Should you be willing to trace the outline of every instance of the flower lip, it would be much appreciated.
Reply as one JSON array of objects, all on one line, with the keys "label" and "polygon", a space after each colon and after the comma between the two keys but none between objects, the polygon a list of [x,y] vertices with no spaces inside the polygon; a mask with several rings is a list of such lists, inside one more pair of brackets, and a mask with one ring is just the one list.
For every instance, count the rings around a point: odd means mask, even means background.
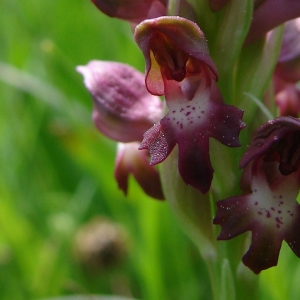
[{"label": "flower lip", "polygon": [[[148,149],[151,157],[150,165],[155,165],[165,160],[177,144],[179,149],[178,164],[179,172],[184,182],[205,194],[210,188],[214,170],[211,165],[209,151],[209,139],[212,137],[228,147],[236,147],[240,146],[239,139],[239,133],[246,126],[242,121],[243,112],[235,107],[216,102],[210,97],[210,93],[213,87],[207,86],[205,80],[200,83],[191,100],[187,98],[182,89],[183,82],[179,83],[174,80],[166,80],[166,99],[169,110],[167,114],[160,122],[156,124],[144,134],[144,138],[139,149]],[[212,85],[216,84],[212,81]]]},{"label": "flower lip", "polygon": [[[282,241],[286,241],[295,254],[300,258],[300,238],[299,234],[300,218],[300,206],[296,200],[299,190],[299,172],[295,172],[286,176],[281,175],[278,169],[278,162],[266,162],[260,157],[255,159],[250,166],[252,175],[251,178],[251,189],[247,194],[231,197],[217,202],[218,211],[215,217],[213,223],[222,227],[218,240],[229,240],[247,231],[252,231],[252,241],[249,249],[243,257],[243,263],[248,267],[256,274],[260,273],[261,271],[277,265],[280,250]],[[265,169],[269,169],[273,168],[275,175],[271,181],[269,177],[270,173],[265,173]]]},{"label": "flower lip", "polygon": [[135,28],[135,39],[138,45],[141,49],[146,59],[146,85],[149,92],[155,95],[164,95],[164,90],[163,77],[169,76],[164,72],[166,65],[171,72],[171,78],[180,81],[186,76],[186,72],[187,64],[190,58],[204,64],[210,69],[211,77],[216,81],[218,76],[216,67],[209,54],[206,38],[196,23],[181,17],[173,16],[168,16],[144,21]]}]

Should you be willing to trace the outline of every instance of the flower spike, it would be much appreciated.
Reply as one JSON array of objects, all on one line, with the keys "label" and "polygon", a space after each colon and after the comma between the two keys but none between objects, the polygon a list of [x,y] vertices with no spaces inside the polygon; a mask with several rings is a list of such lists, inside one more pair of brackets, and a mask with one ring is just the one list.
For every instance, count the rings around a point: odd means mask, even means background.
[{"label": "flower spike", "polygon": [[209,54],[208,48],[204,34],[195,23],[180,17],[163,17],[152,20],[147,20],[138,25],[135,32],[135,38],[145,57],[146,63],[146,86],[149,92],[155,95],[165,95],[166,102],[169,110],[166,116],[145,133],[140,149],[148,149],[151,157],[151,166],[161,162],[170,154],[177,143],[179,150],[178,166],[181,176],[186,184],[190,185],[204,193],[209,190],[214,172],[210,161],[209,148],[209,138],[212,137],[227,146],[232,147],[240,146],[238,138],[240,130],[246,126],[242,121],[243,112],[235,107],[224,104],[216,85],[217,76],[217,70]]}]

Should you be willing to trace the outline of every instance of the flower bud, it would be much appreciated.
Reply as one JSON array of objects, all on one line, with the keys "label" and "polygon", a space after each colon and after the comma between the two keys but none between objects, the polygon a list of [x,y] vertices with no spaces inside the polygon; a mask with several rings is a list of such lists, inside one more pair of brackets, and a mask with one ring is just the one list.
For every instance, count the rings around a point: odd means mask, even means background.
[{"label": "flower bud", "polygon": [[162,103],[159,98],[149,94],[145,87],[144,79],[144,75],[130,66],[116,62],[98,61],[95,60],[90,62],[85,66],[78,66],[76,70],[84,76],[84,82],[87,88],[92,95],[94,104],[93,117],[94,122],[99,131],[111,139],[121,142],[141,141],[143,137],[143,133],[162,117]]}]

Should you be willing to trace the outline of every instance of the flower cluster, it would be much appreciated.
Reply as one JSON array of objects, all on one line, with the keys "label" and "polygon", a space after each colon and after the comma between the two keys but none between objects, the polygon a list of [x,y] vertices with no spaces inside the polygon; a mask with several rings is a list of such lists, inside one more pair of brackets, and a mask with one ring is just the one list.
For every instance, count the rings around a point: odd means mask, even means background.
[{"label": "flower cluster", "polygon": [[[128,21],[135,27],[134,38],[146,60],[146,76],[129,66],[115,62],[93,61],[76,69],[84,76],[85,84],[93,99],[94,106],[93,119],[99,131],[119,143],[115,172],[115,177],[120,188],[127,194],[128,177],[131,173],[146,193],[157,200],[164,197],[159,171],[153,166],[162,163],[178,146],[178,171],[184,183],[204,194],[210,191],[215,196],[213,185],[214,170],[211,155],[211,137],[226,146],[223,151],[234,157],[240,153],[229,149],[241,146],[240,131],[245,128],[242,111],[254,106],[252,102],[245,105],[243,94],[251,92],[260,99],[270,84],[265,78],[257,78],[257,85],[263,82],[259,89],[240,78],[240,71],[253,60],[253,64],[267,61],[268,74],[274,84],[272,108],[276,102],[279,109],[279,117],[268,121],[254,132],[251,142],[241,160],[240,167],[244,169],[241,179],[242,195],[231,197],[216,202],[217,210],[213,223],[222,226],[218,240],[229,240],[247,231],[252,231],[252,243],[243,258],[243,263],[256,273],[276,265],[282,241],[286,241],[295,254],[300,257],[300,209],[297,200],[300,184],[300,120],[296,118],[300,111],[300,91],[297,83],[300,79],[300,19],[294,19],[300,16],[300,2],[291,0],[253,0],[249,6],[236,4],[227,0],[202,0],[201,5],[202,13],[194,1],[140,0],[92,0],[96,7],[107,15]],[[270,31],[279,32],[277,26],[286,22],[280,51],[276,54],[281,36],[267,60],[265,51],[275,43],[270,37]],[[221,52],[228,53],[231,41],[234,48],[230,59],[232,73],[225,75],[222,65],[227,65],[226,58]],[[221,23],[232,27],[229,33],[239,41],[233,41],[217,33]],[[247,118],[249,136],[255,127],[263,123],[259,111],[256,118]],[[242,29],[237,28],[232,12],[245,12],[245,20],[236,16]],[[208,41],[200,27],[212,38]],[[218,79],[218,68],[223,71]],[[204,18],[204,12],[213,19]],[[172,11],[175,16],[165,16]],[[212,47],[214,56],[209,55]],[[245,145],[250,143],[244,138]],[[247,56],[251,51],[251,60]],[[164,96],[164,103],[159,97]]]}]

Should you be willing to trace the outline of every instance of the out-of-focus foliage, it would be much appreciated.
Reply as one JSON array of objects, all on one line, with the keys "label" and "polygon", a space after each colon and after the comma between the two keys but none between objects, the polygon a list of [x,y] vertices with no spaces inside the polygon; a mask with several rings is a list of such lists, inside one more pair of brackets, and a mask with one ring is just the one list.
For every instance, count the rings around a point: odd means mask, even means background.
[{"label": "out-of-focus foliage", "polygon": [[[103,16],[88,0],[75,1],[1,0],[0,5],[0,217],[0,296],[2,300],[37,299],[79,294],[118,295],[146,300],[171,299],[210,299],[211,295],[207,271],[194,246],[183,233],[166,204],[146,197],[132,179],[127,199],[119,190],[113,178],[113,169],[116,144],[99,135],[91,121],[91,99],[84,87],[81,76],[75,72],[75,65],[86,64],[90,59],[113,60],[128,63],[143,71],[144,63],[142,55],[133,41],[131,29],[127,23]],[[290,267],[295,264],[295,258],[283,251],[279,268],[267,271],[262,275],[261,286],[262,299],[296,299],[300,292],[298,282],[300,268]],[[101,256],[93,256],[78,246],[83,228],[89,228]],[[105,235],[98,242],[96,233],[103,232],[93,225],[110,224],[120,233],[108,238],[110,252],[100,247]],[[84,238],[82,244],[88,244]]]},{"label": "out-of-focus foliage", "polygon": [[[112,294],[143,299],[198,299],[210,294],[205,265],[198,257],[197,250],[181,231],[166,204],[146,197],[132,179],[127,199],[119,190],[113,178],[113,171],[116,145],[99,134],[94,127],[90,118],[92,105],[90,96],[84,87],[81,75],[75,72],[76,65],[85,64],[91,59],[114,60],[129,63],[143,71],[144,63],[142,55],[133,41],[130,27],[124,22],[111,19],[103,15],[88,1],[38,1],[2,0],[0,4],[1,17],[0,22],[0,167],[0,299],[36,299],[76,294]],[[114,251],[102,253],[104,261],[113,261],[107,264],[87,263],[75,248],[75,237],[81,227],[99,218],[116,224],[125,235],[116,247],[124,247],[122,258],[114,257]]]}]

